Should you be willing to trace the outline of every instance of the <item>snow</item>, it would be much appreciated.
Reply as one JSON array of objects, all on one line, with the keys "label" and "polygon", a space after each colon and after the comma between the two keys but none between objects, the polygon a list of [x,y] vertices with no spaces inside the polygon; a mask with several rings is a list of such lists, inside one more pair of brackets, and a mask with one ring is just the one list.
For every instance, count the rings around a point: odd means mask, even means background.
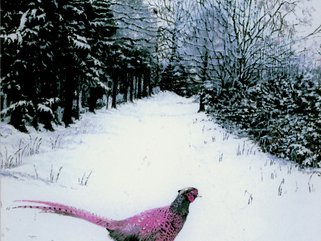
[{"label": "snow", "polygon": [[[179,189],[189,186],[198,187],[201,197],[191,204],[190,211],[186,224],[176,239],[178,241],[200,240],[249,241],[321,241],[321,214],[320,210],[321,184],[320,170],[301,170],[293,163],[284,161],[261,152],[258,147],[249,140],[228,133],[211,118],[202,113],[197,113],[198,105],[192,98],[187,99],[168,92],[162,92],[153,97],[122,105],[116,110],[99,110],[97,114],[87,113],[83,115],[81,120],[69,128],[58,127],[56,132],[34,132],[29,135],[19,133],[7,125],[1,123],[1,154],[6,149],[8,153],[29,140],[41,139],[41,144],[36,153],[23,156],[21,166],[0,171],[1,191],[1,241],[37,240],[46,241],[71,241],[104,241],[111,240],[104,229],[81,220],[64,216],[40,213],[36,210],[12,209],[16,204],[13,200],[31,199],[58,202],[84,209],[112,219],[121,219],[135,214],[144,210],[169,204],[175,197]],[[85,186],[84,181],[89,175],[88,182]]]}]

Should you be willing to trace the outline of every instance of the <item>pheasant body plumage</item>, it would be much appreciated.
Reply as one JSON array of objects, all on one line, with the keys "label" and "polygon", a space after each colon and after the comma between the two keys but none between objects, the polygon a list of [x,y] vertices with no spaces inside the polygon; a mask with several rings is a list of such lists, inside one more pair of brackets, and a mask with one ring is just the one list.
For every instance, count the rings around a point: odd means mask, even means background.
[{"label": "pheasant body plumage", "polygon": [[186,218],[176,214],[170,211],[170,206],[166,207],[149,210],[124,220],[114,222],[113,228],[106,228],[110,233],[111,237],[118,241],[126,240],[127,236],[134,235],[138,237],[140,241],[172,241],[176,237],[178,233],[182,228]]},{"label": "pheasant body plumage", "polygon": [[176,199],[168,206],[148,210],[123,220],[113,220],[97,216],[89,212],[65,205],[57,203],[40,201],[22,200],[22,202],[28,202],[38,205],[22,205],[15,208],[33,208],[42,210],[43,212],[60,214],[79,218],[105,228],[109,231],[109,236],[116,241],[173,241],[183,227],[189,212],[189,206],[198,196],[198,190],[195,188],[184,188],[186,189],[179,190]]}]

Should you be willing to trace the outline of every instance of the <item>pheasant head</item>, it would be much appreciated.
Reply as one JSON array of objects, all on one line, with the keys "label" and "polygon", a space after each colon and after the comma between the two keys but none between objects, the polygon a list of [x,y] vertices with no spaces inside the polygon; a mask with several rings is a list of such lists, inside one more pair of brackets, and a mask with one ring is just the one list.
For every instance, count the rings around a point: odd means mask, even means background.
[{"label": "pheasant head", "polygon": [[175,212],[184,216],[188,214],[189,210],[189,207],[190,203],[194,202],[194,200],[198,197],[199,197],[197,188],[192,187],[188,187],[178,191],[178,194],[174,201],[172,203],[170,207],[170,209],[174,212]]},{"label": "pheasant head", "polygon": [[198,193],[198,189],[192,187],[189,187],[182,189],[178,191],[178,196],[181,196],[186,199],[191,203],[198,197],[199,197]]}]

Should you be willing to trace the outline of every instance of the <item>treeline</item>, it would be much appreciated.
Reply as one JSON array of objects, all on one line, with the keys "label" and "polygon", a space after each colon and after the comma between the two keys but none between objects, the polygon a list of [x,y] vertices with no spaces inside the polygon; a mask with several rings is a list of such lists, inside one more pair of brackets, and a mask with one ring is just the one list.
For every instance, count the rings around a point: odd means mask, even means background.
[{"label": "treeline", "polygon": [[[53,130],[53,123],[63,123],[67,126],[77,119],[84,107],[93,113],[97,107],[98,98],[105,102],[101,105],[107,105],[111,97],[111,107],[116,108],[117,103],[147,96],[151,94],[152,86],[152,48],[154,44],[144,28],[152,34],[155,22],[148,6],[142,1],[67,0],[25,1],[21,0],[15,1],[3,0],[1,6],[1,118],[9,117],[12,125],[21,131],[27,132],[26,125],[30,122],[37,130],[41,122],[46,129]],[[139,23],[134,21],[139,16]]]},{"label": "treeline", "polygon": [[[255,2],[250,0],[244,1],[233,1],[217,0],[217,5],[205,1],[202,7],[204,16],[203,25],[215,32],[216,39],[209,41],[207,37],[202,42],[212,42],[215,48],[205,47],[205,51],[212,59],[212,72],[207,72],[211,77],[204,89],[206,109],[209,113],[213,113],[222,123],[234,126],[238,130],[244,132],[261,146],[262,150],[296,162],[303,166],[321,167],[321,66],[315,64],[316,59],[321,58],[320,53],[313,57],[309,52],[302,52],[296,51],[295,46],[300,40],[296,39],[293,26],[287,20],[287,16],[294,12],[298,6],[296,2],[279,0]],[[209,24],[205,22],[210,15],[216,23],[216,28],[210,28]],[[317,47],[321,50],[320,41]],[[205,55],[203,59],[210,58]]]},{"label": "treeline", "polygon": [[[298,38],[296,34],[296,27],[302,25],[304,21],[295,16],[297,21],[293,22],[295,12],[304,6],[293,0],[264,0],[260,1],[248,0],[228,0],[176,1],[162,0],[160,4],[167,7],[158,14],[169,27],[165,28],[171,37],[169,42],[171,59],[163,72],[163,76],[167,75],[171,78],[162,78],[161,86],[166,89],[173,90],[180,94],[188,95],[199,94],[200,98],[200,110],[214,115],[223,125],[232,126],[237,130],[243,132],[260,144],[263,150],[284,158],[295,161],[301,165],[317,167],[321,165],[321,73],[320,64],[315,63],[321,56],[321,49],[320,42],[316,42],[316,55],[313,56],[312,51],[301,51],[298,45],[307,39]],[[321,26],[311,36],[320,38]]]},{"label": "treeline", "polygon": [[[305,15],[301,21],[296,12],[305,5],[295,0],[147,0],[47,0],[13,1],[3,0],[1,6],[1,67],[2,95],[1,117],[9,117],[11,124],[21,131],[26,131],[26,122],[32,123],[36,129],[42,122],[47,129],[53,129],[52,123],[63,121],[67,127],[85,106],[90,111],[95,111],[97,105],[106,106],[110,98],[114,109],[119,101],[128,101],[150,95],[153,87],[169,90],[185,96],[200,95],[200,110],[215,115],[218,120],[243,132],[259,143],[264,150],[307,166],[321,166],[321,90],[321,75],[320,64],[315,64],[321,53],[320,41],[316,44],[317,55],[312,55],[312,51],[302,50],[298,46],[303,39],[297,38],[296,30],[306,19]],[[321,26],[308,36],[320,38]]]},{"label": "treeline", "polygon": [[233,90],[224,90],[218,95],[209,90],[207,93],[207,111],[214,114],[220,122],[246,134],[260,145],[262,150],[296,162],[303,166],[316,167],[320,167],[321,155],[321,87],[320,83],[304,75],[292,76],[281,75],[272,79],[263,82],[245,91]]}]

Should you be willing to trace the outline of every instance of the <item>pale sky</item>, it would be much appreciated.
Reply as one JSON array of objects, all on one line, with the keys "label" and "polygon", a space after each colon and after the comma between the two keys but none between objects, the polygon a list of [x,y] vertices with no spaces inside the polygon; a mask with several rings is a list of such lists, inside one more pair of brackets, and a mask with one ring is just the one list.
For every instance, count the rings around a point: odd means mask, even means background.
[{"label": "pale sky", "polygon": [[314,23],[315,27],[316,27],[321,24],[321,0],[311,0],[311,3],[313,7],[315,10],[315,12],[313,14],[314,19]]},{"label": "pale sky", "polygon": [[[297,26],[298,34],[301,37],[307,36],[307,35],[312,33],[317,27],[321,25],[321,0],[301,0],[302,3],[305,3],[304,5],[302,4],[301,10],[299,10],[298,9],[298,14],[303,11],[302,10],[303,9],[308,9],[308,10],[311,15],[311,22],[310,26]],[[318,52],[320,48],[319,47],[321,43],[321,33],[318,33],[318,34],[311,37],[302,42],[299,42],[296,46],[299,52],[305,49],[309,52],[305,52],[312,58],[309,59],[313,59],[316,63],[321,64],[321,57],[319,53]]]},{"label": "pale sky", "polygon": [[307,2],[307,4],[305,6],[309,8],[311,11],[312,19],[312,23],[310,27],[306,26],[305,28],[304,26],[304,33],[305,31],[308,33],[312,32],[314,30],[319,26],[321,25],[321,0],[306,0]]}]

